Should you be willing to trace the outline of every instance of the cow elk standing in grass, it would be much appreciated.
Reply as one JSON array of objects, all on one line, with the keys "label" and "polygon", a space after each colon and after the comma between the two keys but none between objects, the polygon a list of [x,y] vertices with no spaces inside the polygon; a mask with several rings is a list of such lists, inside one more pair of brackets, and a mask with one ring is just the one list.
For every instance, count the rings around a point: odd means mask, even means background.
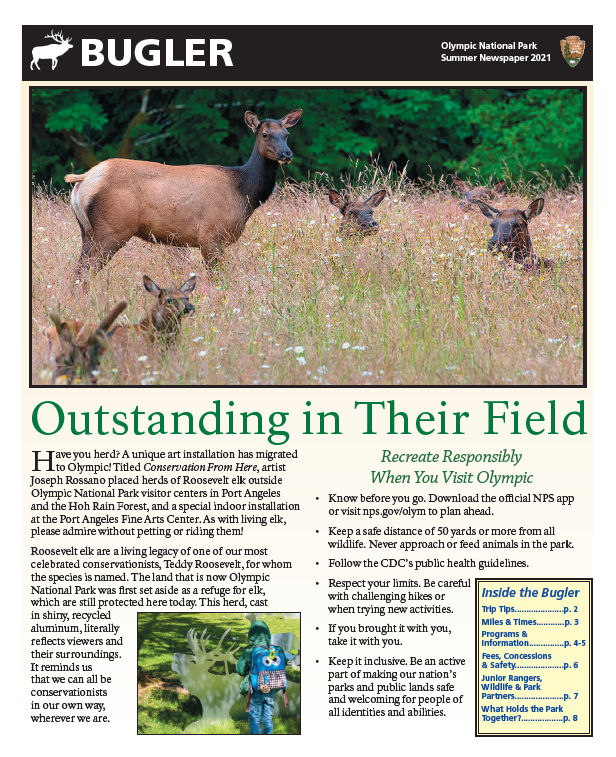
[{"label": "cow elk standing in grass", "polygon": [[352,201],[344,197],[335,190],[329,189],[329,202],[339,209],[342,215],[342,222],[339,228],[340,233],[367,235],[377,233],[379,224],[373,217],[373,211],[382,201],[386,195],[386,190],[378,191],[365,200],[356,200]]},{"label": "cow elk standing in grass", "polygon": [[536,267],[540,264],[547,265],[547,261],[540,261],[534,250],[530,236],[528,222],[542,212],[544,205],[544,198],[539,198],[532,201],[526,210],[511,209],[499,210],[480,200],[474,200],[484,215],[490,220],[493,233],[487,244],[487,251],[497,255],[501,251],[506,255],[512,257],[513,261],[528,266]]},{"label": "cow elk standing in grass", "polygon": [[252,154],[246,165],[234,168],[211,165],[170,166],[152,162],[115,159],[104,161],[82,175],[68,174],[65,181],[76,184],[71,193],[71,206],[80,226],[82,243],[81,253],[73,275],[86,285],[86,277],[97,273],[131,237],[178,247],[198,247],[206,265],[210,268],[222,255],[223,247],[238,240],[255,209],[269,198],[274,189],[279,165],[292,162],[293,154],[287,144],[288,130],[299,121],[302,112],[299,108],[279,120],[267,118],[262,121],[251,111],[245,112],[245,121],[257,137]]}]

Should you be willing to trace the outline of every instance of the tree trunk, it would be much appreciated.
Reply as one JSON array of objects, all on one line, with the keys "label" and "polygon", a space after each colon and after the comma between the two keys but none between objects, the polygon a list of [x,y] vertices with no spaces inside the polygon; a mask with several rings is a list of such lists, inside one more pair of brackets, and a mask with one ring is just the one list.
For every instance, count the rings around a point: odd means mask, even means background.
[{"label": "tree trunk", "polygon": [[145,90],[142,94],[142,105],[140,110],[130,121],[124,133],[123,139],[117,152],[117,157],[128,159],[132,158],[133,149],[136,143],[135,133],[136,127],[148,122],[149,118],[149,114],[147,111],[147,106],[150,90]]},{"label": "tree trunk", "polygon": [[75,159],[89,170],[95,166],[100,162],[90,147],[81,133],[72,129],[70,130],[63,130],[63,134],[68,142],[72,145]]}]

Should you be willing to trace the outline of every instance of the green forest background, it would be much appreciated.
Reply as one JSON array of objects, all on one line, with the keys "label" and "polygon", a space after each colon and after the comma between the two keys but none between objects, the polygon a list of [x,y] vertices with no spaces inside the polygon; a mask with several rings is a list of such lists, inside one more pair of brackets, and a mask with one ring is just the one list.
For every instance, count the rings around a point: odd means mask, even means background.
[{"label": "green forest background", "polygon": [[34,184],[51,185],[52,190],[66,189],[63,174],[73,171],[82,172],[108,158],[119,157],[176,164],[201,163],[231,166],[244,164],[252,151],[254,136],[244,123],[244,111],[253,110],[260,117],[282,118],[289,111],[302,107],[305,113],[289,139],[295,159],[283,171],[300,182],[325,172],[327,183],[336,184],[375,162],[387,170],[393,160],[393,168],[414,180],[456,173],[462,178],[482,181],[507,175],[512,181],[551,177],[561,187],[583,176],[583,93],[581,89],[426,88],[418,89],[367,88],[117,88],[32,88],[32,167]]}]

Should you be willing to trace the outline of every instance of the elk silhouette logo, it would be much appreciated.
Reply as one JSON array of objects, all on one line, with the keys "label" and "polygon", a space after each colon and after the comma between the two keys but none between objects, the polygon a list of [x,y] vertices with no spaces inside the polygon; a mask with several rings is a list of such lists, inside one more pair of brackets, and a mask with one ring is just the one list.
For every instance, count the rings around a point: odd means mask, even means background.
[{"label": "elk silhouette logo", "polygon": [[33,48],[32,53],[33,58],[30,67],[32,71],[34,64],[40,72],[38,61],[49,59],[53,61],[52,66],[52,70],[56,69],[58,57],[65,53],[74,46],[70,45],[71,37],[65,40],[62,36],[62,31],[54,35],[53,28],[51,34],[44,37],[54,40],[54,44],[49,44]]}]

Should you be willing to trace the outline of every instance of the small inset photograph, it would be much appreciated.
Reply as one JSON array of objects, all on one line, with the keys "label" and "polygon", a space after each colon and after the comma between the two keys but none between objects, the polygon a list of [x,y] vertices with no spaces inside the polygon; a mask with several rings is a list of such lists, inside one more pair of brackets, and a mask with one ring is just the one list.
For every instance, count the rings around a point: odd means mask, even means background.
[{"label": "small inset photograph", "polygon": [[297,735],[301,733],[300,612],[244,613],[138,613],[137,627],[138,727],[138,735],[187,734]]}]

